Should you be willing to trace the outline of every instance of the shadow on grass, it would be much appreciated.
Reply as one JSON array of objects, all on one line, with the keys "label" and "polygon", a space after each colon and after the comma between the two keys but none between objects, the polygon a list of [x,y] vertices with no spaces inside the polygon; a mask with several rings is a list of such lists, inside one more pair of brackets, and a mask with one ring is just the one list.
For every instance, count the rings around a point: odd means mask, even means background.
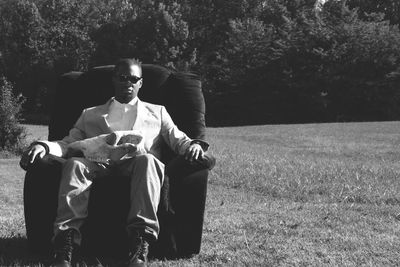
[{"label": "shadow on grass", "polygon": [[[0,267],[7,266],[36,266],[34,267],[41,266],[51,266],[52,255],[48,253],[49,254],[40,254],[31,252],[28,247],[28,242],[26,237],[20,236],[16,236],[12,237],[0,237]],[[92,261],[93,257],[90,257],[90,254],[85,254],[84,251],[76,251],[76,258],[73,259],[73,266],[83,267],[92,266],[93,262]],[[104,266],[115,266],[121,262],[121,259],[109,257],[99,257],[99,259]]]},{"label": "shadow on grass", "polygon": [[30,252],[29,251],[26,237],[21,237],[18,236],[14,237],[0,237],[0,266],[44,266],[46,259],[44,256],[39,256]]}]

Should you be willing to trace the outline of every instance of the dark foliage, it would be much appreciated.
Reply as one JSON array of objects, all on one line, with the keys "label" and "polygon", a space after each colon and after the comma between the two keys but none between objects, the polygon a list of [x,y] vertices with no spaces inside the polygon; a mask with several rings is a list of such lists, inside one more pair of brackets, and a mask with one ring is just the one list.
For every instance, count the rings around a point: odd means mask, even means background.
[{"label": "dark foliage", "polygon": [[7,81],[3,76],[0,79],[0,151],[4,151],[4,150],[18,153],[22,151],[23,146],[23,142],[26,135],[25,132],[25,128],[19,124],[20,120],[21,108],[22,100],[14,96],[12,92],[12,87],[11,83]]},{"label": "dark foliage", "polygon": [[208,106],[208,122],[213,125],[230,124],[382,120],[399,120],[400,57],[399,6],[398,1],[329,0],[323,5],[314,0],[236,0],[232,1],[214,0],[144,0],[82,0],[2,0],[0,4],[0,72],[16,85],[27,99],[25,107],[30,113],[49,113],[56,76],[69,70],[85,70],[94,65],[112,64],[120,57],[139,57],[144,62],[164,65],[174,69],[201,73]]}]

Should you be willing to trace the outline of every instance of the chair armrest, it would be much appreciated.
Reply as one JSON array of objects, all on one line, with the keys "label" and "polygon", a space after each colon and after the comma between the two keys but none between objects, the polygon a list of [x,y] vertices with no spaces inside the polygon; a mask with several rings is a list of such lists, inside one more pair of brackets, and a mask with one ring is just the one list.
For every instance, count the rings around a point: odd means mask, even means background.
[{"label": "chair armrest", "polygon": [[214,166],[216,161],[214,157],[208,153],[206,153],[202,160],[191,163],[189,161],[185,160],[184,156],[177,156],[172,159],[166,166],[165,180],[161,189],[161,200],[159,206],[159,212],[166,214],[174,214],[175,212],[171,205],[170,198],[170,190],[171,184],[173,185],[180,182],[179,181],[183,182],[183,178],[205,169],[211,170]]},{"label": "chair armrest", "polygon": [[183,157],[185,156],[177,156],[168,163],[166,167],[166,174],[170,177],[174,177],[170,179],[187,176],[195,172],[206,169],[211,170],[215,165],[216,161],[215,157],[208,153],[205,153],[204,158],[191,163]]},{"label": "chair armrest", "polygon": [[27,169],[26,168],[27,173],[34,172],[42,171],[43,170],[45,171],[46,168],[59,168],[61,169],[62,164],[67,160],[53,155],[45,155],[43,158],[37,157],[33,163],[29,165]]}]

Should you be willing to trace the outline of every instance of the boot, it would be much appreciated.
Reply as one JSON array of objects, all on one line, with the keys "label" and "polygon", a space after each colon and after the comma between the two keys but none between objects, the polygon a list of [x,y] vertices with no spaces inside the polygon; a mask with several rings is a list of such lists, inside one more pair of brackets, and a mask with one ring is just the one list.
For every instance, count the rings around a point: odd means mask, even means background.
[{"label": "boot", "polygon": [[60,231],[57,235],[56,234],[54,247],[55,253],[53,262],[51,266],[58,267],[71,267],[72,265],[73,245],[74,237],[76,230],[72,229],[66,229],[68,230]]},{"label": "boot", "polygon": [[147,265],[147,261],[148,261],[147,257],[149,249],[149,244],[145,238],[137,233],[135,233],[132,237],[130,241],[129,259],[128,266],[131,267],[146,267]]}]

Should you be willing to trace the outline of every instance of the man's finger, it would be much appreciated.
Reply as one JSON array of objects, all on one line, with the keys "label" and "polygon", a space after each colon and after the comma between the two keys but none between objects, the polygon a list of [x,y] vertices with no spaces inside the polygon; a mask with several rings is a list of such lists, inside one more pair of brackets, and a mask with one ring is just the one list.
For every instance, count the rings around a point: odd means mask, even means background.
[{"label": "man's finger", "polygon": [[39,158],[43,158],[46,154],[46,151],[42,151],[38,154]]},{"label": "man's finger", "polygon": [[33,163],[34,157],[35,157],[35,153],[32,151],[30,151],[31,153],[30,152],[28,157],[29,163]]},{"label": "man's finger", "polygon": [[194,151],[193,147],[190,147],[189,150],[189,156],[192,157],[194,153]]},{"label": "man's finger", "polygon": [[32,163],[33,163],[38,153],[35,149],[30,155],[30,159],[29,162]]},{"label": "man's finger", "polygon": [[202,159],[204,158],[204,151],[201,149],[199,152],[199,158]]},{"label": "man's finger", "polygon": [[197,149],[194,148],[192,151],[191,157],[191,161],[193,161],[197,159]]},{"label": "man's finger", "polygon": [[198,159],[199,155],[199,151],[197,148],[194,152],[193,159],[196,160]]}]

